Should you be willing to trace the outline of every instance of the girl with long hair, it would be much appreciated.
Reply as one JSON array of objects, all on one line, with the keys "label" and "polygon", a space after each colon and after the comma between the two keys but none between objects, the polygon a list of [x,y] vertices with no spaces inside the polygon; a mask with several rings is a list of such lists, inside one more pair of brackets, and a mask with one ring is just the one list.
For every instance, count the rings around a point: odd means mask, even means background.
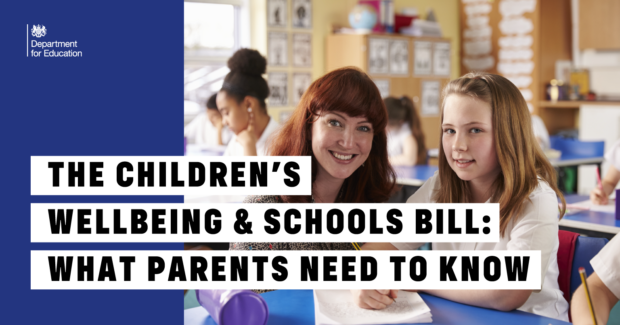
[{"label": "girl with long hair", "polygon": [[[564,206],[565,201],[556,184],[555,172],[535,140],[527,105],[519,90],[506,78],[494,74],[470,73],[449,83],[443,91],[442,134],[439,156],[439,171],[420,188],[407,202],[416,203],[500,203],[500,241],[496,243],[433,243],[433,250],[539,250],[541,254],[541,271],[542,287],[541,291],[525,290],[425,290],[431,294],[462,303],[501,310],[519,309],[524,311],[567,321],[568,304],[559,288],[558,281],[559,271],[557,261],[558,241],[558,196]],[[353,295],[360,307],[380,309],[391,303],[394,291],[356,290]],[[362,249],[415,249],[422,245],[413,243],[367,243]]]},{"label": "girl with long hair", "polygon": [[415,108],[413,101],[408,96],[404,96],[399,99],[394,97],[389,97],[384,99],[385,104],[388,112],[388,152],[390,163],[396,166],[412,166],[426,163],[427,154],[425,144],[425,138],[421,128],[420,119],[419,115]]}]

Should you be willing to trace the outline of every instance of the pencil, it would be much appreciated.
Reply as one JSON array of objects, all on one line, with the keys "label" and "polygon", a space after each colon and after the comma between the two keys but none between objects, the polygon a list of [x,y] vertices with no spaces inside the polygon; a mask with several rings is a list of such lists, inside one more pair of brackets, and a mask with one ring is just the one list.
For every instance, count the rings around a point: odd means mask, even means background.
[{"label": "pencil", "polygon": [[361,249],[357,242],[352,242],[352,244],[356,251],[357,250],[361,250]]},{"label": "pencil", "polygon": [[580,277],[584,287],[587,300],[588,304],[590,310],[594,325],[597,325],[597,323],[593,306],[592,302],[587,283],[585,269],[582,267],[579,268]]},{"label": "pencil", "polygon": [[596,169],[597,182],[598,186],[601,190],[603,190],[602,181],[601,182],[600,171],[598,167]]}]

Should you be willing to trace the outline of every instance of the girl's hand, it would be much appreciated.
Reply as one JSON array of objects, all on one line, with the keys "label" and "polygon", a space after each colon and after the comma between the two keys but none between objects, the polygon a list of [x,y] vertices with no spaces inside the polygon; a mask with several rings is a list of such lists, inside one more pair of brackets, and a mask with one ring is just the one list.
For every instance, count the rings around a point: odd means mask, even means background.
[{"label": "girl's hand", "polygon": [[397,290],[351,290],[355,304],[358,306],[365,309],[383,309],[393,303],[395,298],[397,298]]},{"label": "girl's hand", "polygon": [[254,126],[255,122],[254,117],[250,107],[248,110],[249,118],[248,127],[244,130],[240,132],[237,136],[236,140],[243,146],[245,155],[248,156],[257,156],[256,149],[256,144],[258,139],[254,131]]},{"label": "girl's hand", "polygon": [[608,199],[608,195],[599,187],[595,187],[592,191],[590,195],[590,200],[596,205],[604,205],[608,204],[609,200]]}]

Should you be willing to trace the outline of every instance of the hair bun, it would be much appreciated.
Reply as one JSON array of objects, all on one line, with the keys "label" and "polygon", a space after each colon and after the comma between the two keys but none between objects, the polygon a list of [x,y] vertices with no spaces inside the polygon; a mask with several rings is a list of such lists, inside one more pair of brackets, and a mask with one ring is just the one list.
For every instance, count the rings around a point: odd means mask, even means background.
[{"label": "hair bun", "polygon": [[232,57],[228,60],[227,64],[231,72],[239,72],[244,74],[260,76],[266,72],[267,60],[256,50],[244,48],[235,52]]}]

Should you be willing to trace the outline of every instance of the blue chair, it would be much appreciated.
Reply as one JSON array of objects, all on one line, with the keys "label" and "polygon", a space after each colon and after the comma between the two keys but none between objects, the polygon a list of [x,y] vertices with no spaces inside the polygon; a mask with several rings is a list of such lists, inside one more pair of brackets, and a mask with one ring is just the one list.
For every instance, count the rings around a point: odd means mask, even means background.
[{"label": "blue chair", "polygon": [[573,293],[581,284],[581,279],[578,271],[579,267],[584,267],[587,275],[591,275],[593,273],[593,269],[590,264],[590,260],[599,253],[600,250],[607,244],[609,240],[605,238],[578,236],[575,246],[573,262],[571,270],[570,285],[570,296],[572,297]]},{"label": "blue chair", "polygon": [[595,157],[599,157],[604,155],[604,141],[581,141],[574,139],[569,139],[558,136],[550,136],[550,148],[561,151],[563,156]]},{"label": "blue chair", "polygon": [[[590,264],[590,260],[607,244],[608,240],[605,238],[585,237],[573,232],[563,230],[559,230],[558,234],[559,240],[559,245],[557,259],[559,271],[558,283],[564,297],[569,303],[575,290],[581,285],[581,279],[578,271],[580,267],[584,267],[587,275],[593,274],[593,269]],[[569,309],[569,320],[570,318],[570,307]]]}]

